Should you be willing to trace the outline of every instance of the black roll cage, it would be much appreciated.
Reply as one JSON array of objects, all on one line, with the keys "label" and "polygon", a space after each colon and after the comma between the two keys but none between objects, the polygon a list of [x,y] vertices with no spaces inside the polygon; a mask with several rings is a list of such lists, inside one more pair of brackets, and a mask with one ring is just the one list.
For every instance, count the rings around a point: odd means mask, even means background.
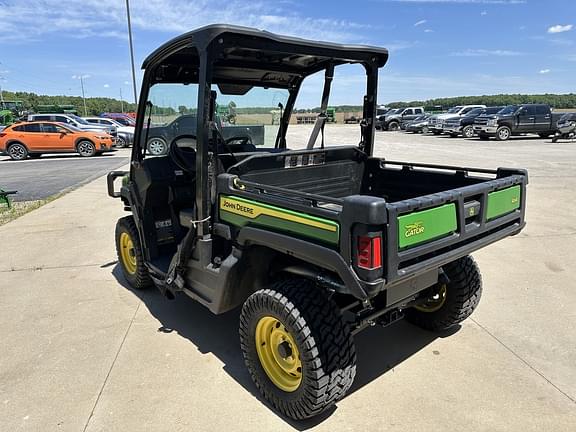
[{"label": "black roll cage", "polygon": [[[202,192],[208,190],[208,146],[210,137],[211,105],[211,84],[281,88],[289,90],[289,97],[285,107],[276,141],[276,148],[286,148],[286,133],[289,121],[301,84],[306,77],[322,70],[344,64],[360,64],[364,67],[367,78],[366,92],[363,103],[363,121],[361,125],[362,136],[360,146],[367,155],[372,155],[374,139],[378,78],[378,71],[388,60],[388,51],[384,48],[356,45],[346,45],[315,41],[277,35],[269,32],[243,27],[224,25],[210,25],[174,38],[153,52],[143,63],[144,74],[137,115],[134,143],[132,151],[132,167],[141,165],[146,149],[141,136],[145,131],[144,124],[150,86],[159,83],[183,83],[198,84],[196,183],[196,203],[198,220],[205,221],[210,214],[209,194]],[[197,234],[201,238],[209,234],[207,222],[197,224]]]}]

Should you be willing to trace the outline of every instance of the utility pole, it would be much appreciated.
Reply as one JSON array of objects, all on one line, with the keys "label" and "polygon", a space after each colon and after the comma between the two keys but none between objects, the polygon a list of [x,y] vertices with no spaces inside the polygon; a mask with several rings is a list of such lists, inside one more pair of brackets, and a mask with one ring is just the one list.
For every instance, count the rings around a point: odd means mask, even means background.
[{"label": "utility pole", "polygon": [[80,74],[80,80],[81,84],[82,94],[84,109],[84,115],[87,116],[87,109],[86,104],[84,87],[83,82],[83,76],[84,75]]},{"label": "utility pole", "polygon": [[136,82],[135,74],[134,55],[133,44],[131,24],[130,11],[129,0],[126,0],[126,5],[127,19],[129,38],[129,43],[131,60],[132,80],[134,97],[134,101],[137,106],[137,102],[138,103],[137,99]]},{"label": "utility pole", "polygon": [[121,112],[124,113],[124,108],[122,92],[122,88],[120,88],[120,94],[121,108]]}]

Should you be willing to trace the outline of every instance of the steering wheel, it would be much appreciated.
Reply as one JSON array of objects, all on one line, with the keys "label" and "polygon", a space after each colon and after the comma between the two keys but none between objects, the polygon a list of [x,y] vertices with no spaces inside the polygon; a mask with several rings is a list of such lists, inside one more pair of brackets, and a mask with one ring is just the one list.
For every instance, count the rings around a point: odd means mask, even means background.
[{"label": "steering wheel", "polygon": [[251,136],[245,135],[247,136],[236,136],[226,139],[226,145],[242,145],[253,144]]},{"label": "steering wheel", "polygon": [[[170,143],[168,153],[170,157],[177,166],[188,173],[196,171],[196,147],[197,137],[194,135],[188,134],[184,134],[175,137]],[[193,141],[193,144],[184,146],[179,146],[179,141],[183,140],[188,140]]]}]

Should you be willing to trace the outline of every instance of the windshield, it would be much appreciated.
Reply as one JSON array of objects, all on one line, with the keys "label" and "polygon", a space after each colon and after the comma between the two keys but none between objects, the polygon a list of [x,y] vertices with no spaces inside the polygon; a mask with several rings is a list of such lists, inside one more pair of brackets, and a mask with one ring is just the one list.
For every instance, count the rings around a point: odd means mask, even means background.
[{"label": "windshield", "polygon": [[576,120],[576,113],[566,113],[568,114],[564,114],[560,119],[560,122],[565,122],[572,121]]},{"label": "windshield", "polygon": [[89,125],[90,123],[78,116],[73,114],[68,114],[68,117],[72,118],[74,120],[78,123],[86,125]]},{"label": "windshield", "polygon": [[482,108],[475,108],[471,110],[465,115],[470,116],[479,115],[485,110]]},{"label": "windshield", "polygon": [[[287,90],[258,87],[249,88],[244,94],[225,94],[229,93],[241,93],[243,89],[223,88],[224,92],[214,84],[211,89],[216,92],[215,116],[216,122],[224,139],[241,138],[245,148],[250,145],[259,146],[274,147],[281,116],[289,94]],[[149,92],[147,114],[144,121],[144,128],[150,123],[150,129],[142,133],[142,140],[146,140],[147,147],[155,149],[151,154],[155,155],[166,154],[168,146],[176,136],[187,135],[196,136],[198,92],[198,84],[168,84],[160,83],[152,86]]]},{"label": "windshield", "polygon": [[461,106],[457,106],[455,107],[454,107],[448,110],[447,113],[458,113],[462,108]]},{"label": "windshield", "polygon": [[59,126],[65,129],[68,129],[74,132],[83,132],[83,130],[78,128],[77,127],[70,124],[67,124],[63,125],[59,124]]},{"label": "windshield", "polygon": [[516,105],[510,105],[503,108],[503,109],[498,112],[498,114],[511,114],[515,113],[518,108],[518,106]]}]

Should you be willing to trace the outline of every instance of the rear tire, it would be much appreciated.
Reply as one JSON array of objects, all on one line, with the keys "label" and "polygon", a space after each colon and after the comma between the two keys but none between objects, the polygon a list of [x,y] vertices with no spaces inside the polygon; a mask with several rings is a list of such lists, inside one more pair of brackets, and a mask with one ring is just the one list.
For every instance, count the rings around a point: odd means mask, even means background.
[{"label": "rear tire", "polygon": [[[348,326],[344,321],[339,308],[327,293],[306,279],[290,278],[275,282],[270,288],[257,291],[246,300],[240,318],[240,340],[245,363],[255,384],[262,394],[279,412],[296,421],[318,415],[344,396],[354,380],[356,369],[355,346]],[[280,334],[281,340],[289,341],[286,349],[281,347],[286,342],[274,343],[274,334]],[[265,326],[269,324],[273,319],[269,332]]]},{"label": "rear tire", "polygon": [[421,132],[422,134],[426,134],[430,131],[429,130],[427,126],[423,126],[425,127],[422,127]]},{"label": "rear tire", "polygon": [[28,157],[28,151],[27,149],[23,144],[19,143],[11,143],[6,150],[10,158],[15,161],[24,160]]},{"label": "rear tire", "polygon": [[119,219],[116,224],[115,237],[116,247],[118,259],[123,275],[128,282],[134,289],[141,290],[150,287],[153,283],[145,266],[141,245],[136,225],[132,216],[126,216]]},{"label": "rear tire", "polygon": [[479,304],[482,291],[482,283],[479,269],[472,256],[465,256],[442,267],[450,282],[444,284],[439,283],[431,289],[430,296],[424,304],[406,310],[406,320],[422,328],[432,331],[444,331],[460,323],[470,316]]}]

